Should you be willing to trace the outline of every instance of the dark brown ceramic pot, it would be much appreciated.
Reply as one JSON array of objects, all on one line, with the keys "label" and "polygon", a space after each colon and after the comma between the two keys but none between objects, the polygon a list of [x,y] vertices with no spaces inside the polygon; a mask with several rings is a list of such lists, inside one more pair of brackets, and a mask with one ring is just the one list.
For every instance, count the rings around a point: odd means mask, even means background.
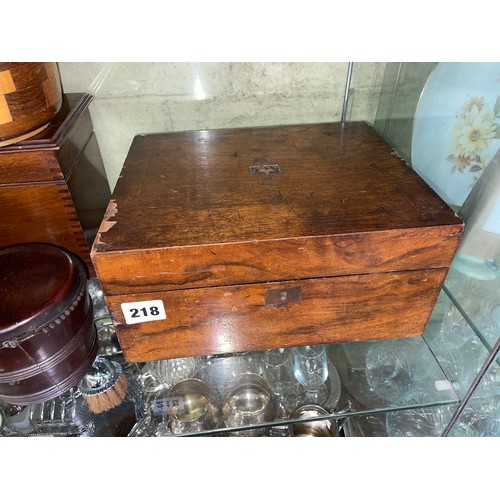
[{"label": "dark brown ceramic pot", "polygon": [[96,355],[98,346],[96,330],[93,319],[93,305],[87,289],[87,271],[83,263],[63,248],[54,245],[39,243],[29,243],[0,248],[0,399],[12,404],[23,405],[44,402],[61,395],[79,382],[90,367]]}]

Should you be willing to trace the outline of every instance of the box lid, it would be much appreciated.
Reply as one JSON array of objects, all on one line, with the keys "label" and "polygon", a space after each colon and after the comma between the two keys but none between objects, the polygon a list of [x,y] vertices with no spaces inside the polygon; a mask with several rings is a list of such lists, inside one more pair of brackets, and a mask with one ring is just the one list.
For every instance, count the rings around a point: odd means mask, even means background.
[{"label": "box lid", "polygon": [[93,246],[91,256],[106,295],[165,290],[416,269],[449,267],[464,225],[457,216],[367,123],[355,122],[209,130],[143,135],[135,137]]}]

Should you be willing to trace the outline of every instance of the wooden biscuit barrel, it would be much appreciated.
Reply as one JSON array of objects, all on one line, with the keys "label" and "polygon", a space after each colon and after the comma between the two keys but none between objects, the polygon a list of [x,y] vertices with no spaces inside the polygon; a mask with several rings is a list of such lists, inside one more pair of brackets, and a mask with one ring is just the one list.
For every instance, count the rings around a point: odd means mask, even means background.
[{"label": "wooden biscuit barrel", "polygon": [[60,109],[62,104],[62,89],[56,63],[48,62],[0,62],[0,147],[27,139],[36,135],[44,130]]},{"label": "wooden biscuit barrel", "polygon": [[63,394],[82,379],[94,361],[98,347],[97,335],[93,319],[93,305],[87,289],[87,274],[84,264],[63,248],[54,245],[38,243],[27,243],[0,248],[0,399],[8,403],[23,405],[44,402]]}]

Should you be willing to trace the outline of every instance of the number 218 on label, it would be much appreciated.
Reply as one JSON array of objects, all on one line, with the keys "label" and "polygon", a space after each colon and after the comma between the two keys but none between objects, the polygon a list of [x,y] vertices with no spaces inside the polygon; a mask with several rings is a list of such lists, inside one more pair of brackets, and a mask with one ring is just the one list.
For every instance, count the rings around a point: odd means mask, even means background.
[{"label": "number 218 on label", "polygon": [[146,301],[124,303],[120,304],[127,324],[133,324],[151,321],[163,320],[166,319],[166,313],[163,302],[162,300],[152,300]]}]

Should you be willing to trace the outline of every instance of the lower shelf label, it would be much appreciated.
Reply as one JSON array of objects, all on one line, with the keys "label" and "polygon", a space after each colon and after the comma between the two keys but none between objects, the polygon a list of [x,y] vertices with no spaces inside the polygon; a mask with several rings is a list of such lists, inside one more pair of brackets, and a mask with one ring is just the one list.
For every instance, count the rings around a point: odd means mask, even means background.
[{"label": "lower shelf label", "polygon": [[165,397],[157,398],[151,401],[150,406],[153,416],[160,416],[165,414],[169,414],[181,411],[184,411],[184,399],[181,395],[181,397]]},{"label": "lower shelf label", "polygon": [[133,324],[152,321],[162,320],[166,319],[166,314],[163,302],[162,300],[151,300],[147,301],[121,303],[121,307],[127,324]]}]

